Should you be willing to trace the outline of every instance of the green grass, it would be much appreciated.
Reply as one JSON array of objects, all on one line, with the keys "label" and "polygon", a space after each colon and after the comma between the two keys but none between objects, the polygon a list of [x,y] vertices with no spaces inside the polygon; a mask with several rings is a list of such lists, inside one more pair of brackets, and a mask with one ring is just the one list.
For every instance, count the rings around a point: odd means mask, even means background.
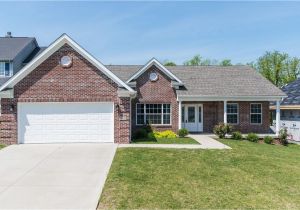
[{"label": "green grass", "polygon": [[0,144],[0,149],[4,148],[5,146],[6,145]]},{"label": "green grass", "polygon": [[183,138],[179,138],[180,137],[176,138],[166,138],[148,139],[141,139],[133,140],[132,144],[133,143],[140,144],[199,144],[198,142],[193,139],[188,137]]},{"label": "green grass", "polygon": [[140,208],[147,209],[166,209],[171,208],[204,209],[231,209],[236,208],[259,209],[263,208],[274,209],[300,209],[300,146],[295,145],[283,146],[252,143],[246,141],[222,140],[222,142],[230,146],[233,150],[194,150],[127,148],[119,148],[115,157],[100,200],[99,208],[136,209]]}]

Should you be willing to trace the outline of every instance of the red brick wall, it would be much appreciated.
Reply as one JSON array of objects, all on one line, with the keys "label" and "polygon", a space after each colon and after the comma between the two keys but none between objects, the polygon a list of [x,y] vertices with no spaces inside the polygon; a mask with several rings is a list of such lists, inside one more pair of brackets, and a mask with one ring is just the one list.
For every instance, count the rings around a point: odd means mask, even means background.
[{"label": "red brick wall", "polygon": [[[171,82],[170,78],[153,65],[152,67],[145,72],[136,80],[136,87],[137,95],[136,99],[132,103],[132,125],[133,131],[140,126],[136,126],[136,103],[167,103],[171,104],[171,125],[167,125],[153,126],[156,130],[171,130],[177,133],[178,127],[178,102],[177,102],[175,89],[171,87]],[[157,73],[159,78],[157,81],[153,82],[149,80],[149,74],[153,71]]]},{"label": "red brick wall", "polygon": [[[230,103],[238,103],[239,109],[239,125],[233,125],[234,130],[241,131],[239,132],[246,133],[252,132],[259,133],[268,133],[270,125],[269,106],[269,102],[227,102]],[[203,132],[212,133],[214,126],[220,122],[223,122],[224,112],[224,106],[223,102],[186,102],[182,104],[189,103],[189,104],[194,103],[199,103],[203,104]],[[262,111],[263,109],[262,118],[262,125],[256,125],[250,124],[250,103],[262,103]]]},{"label": "red brick wall", "polygon": [[[235,129],[245,133],[253,132],[260,133],[268,133],[270,130],[270,119],[269,102],[238,102],[239,106],[239,124],[233,126]],[[250,124],[250,104],[252,103],[261,103],[262,105],[262,124],[260,125],[256,125]]]},{"label": "red brick wall", "polygon": [[[110,101],[120,105],[120,110],[115,109],[115,142],[129,143],[130,137],[130,98],[119,98],[117,94],[118,85],[114,82],[69,46],[65,45],[52,55],[22,80],[14,87],[14,99],[2,99],[1,102],[2,107],[1,124],[1,143],[10,144],[17,143],[17,102],[97,102]],[[70,68],[62,68],[59,64],[60,58],[65,55],[68,55],[72,57],[73,63]],[[8,109],[13,103],[15,107],[13,113]]]}]

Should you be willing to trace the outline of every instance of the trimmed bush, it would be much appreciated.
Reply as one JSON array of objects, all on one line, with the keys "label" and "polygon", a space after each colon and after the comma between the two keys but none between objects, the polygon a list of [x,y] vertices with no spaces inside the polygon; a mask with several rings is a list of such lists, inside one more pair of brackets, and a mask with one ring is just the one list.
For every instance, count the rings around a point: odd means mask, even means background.
[{"label": "trimmed bush", "polygon": [[147,133],[146,129],[142,128],[140,128],[136,130],[133,135],[134,139],[138,139],[147,138],[148,137],[148,133]]},{"label": "trimmed bush", "polygon": [[271,136],[265,136],[264,139],[263,139],[266,144],[272,144],[274,140]]},{"label": "trimmed bush", "polygon": [[225,138],[226,134],[230,134],[232,131],[232,126],[228,125],[229,124],[220,123],[217,125],[215,125],[213,130],[214,134],[218,136],[220,138]]},{"label": "trimmed bush", "polygon": [[235,140],[242,140],[243,136],[242,136],[241,132],[237,131],[235,132],[233,132],[231,138]]},{"label": "trimmed bush", "polygon": [[279,140],[280,144],[284,145],[284,146],[288,145],[288,140],[287,139],[288,135],[287,130],[288,129],[284,128],[280,130],[279,135]]},{"label": "trimmed bush", "polygon": [[257,134],[253,133],[249,133],[246,138],[248,141],[253,142],[258,142],[259,138]]},{"label": "trimmed bush", "polygon": [[157,131],[154,131],[148,134],[148,137],[151,138],[175,138],[178,136],[172,131],[170,130],[166,130],[161,132]]},{"label": "trimmed bush", "polygon": [[186,137],[189,133],[187,129],[183,128],[182,128],[178,130],[178,133],[179,137]]}]

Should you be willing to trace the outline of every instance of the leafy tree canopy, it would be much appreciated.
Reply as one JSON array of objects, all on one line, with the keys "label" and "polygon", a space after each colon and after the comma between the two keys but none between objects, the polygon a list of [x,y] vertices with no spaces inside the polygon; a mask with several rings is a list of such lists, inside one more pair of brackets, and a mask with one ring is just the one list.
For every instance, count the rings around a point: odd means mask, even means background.
[{"label": "leafy tree canopy", "polygon": [[227,66],[231,66],[232,64],[230,59],[225,59],[219,62],[215,59],[204,59],[199,55],[200,54],[196,55],[191,59],[184,62],[184,65],[191,66],[197,66],[214,65]]},{"label": "leafy tree canopy", "polygon": [[218,64],[221,66],[232,66],[231,60],[229,59],[225,59],[223,60]]},{"label": "leafy tree canopy", "polygon": [[263,56],[259,57],[257,61],[253,64],[253,67],[276,86],[280,87],[295,80],[296,80],[299,75],[300,71],[300,59],[295,57],[291,57],[286,53],[282,53],[278,51],[272,51],[274,52],[267,51]]},{"label": "leafy tree canopy", "polygon": [[176,63],[171,61],[165,61],[164,64],[164,66],[176,66]]}]

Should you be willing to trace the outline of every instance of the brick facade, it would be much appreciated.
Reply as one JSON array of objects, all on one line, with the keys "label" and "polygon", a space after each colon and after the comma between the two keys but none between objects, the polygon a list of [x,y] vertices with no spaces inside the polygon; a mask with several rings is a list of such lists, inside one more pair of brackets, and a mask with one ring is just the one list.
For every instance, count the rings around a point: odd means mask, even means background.
[{"label": "brick facade", "polygon": [[[171,125],[160,125],[152,126],[157,130],[171,130],[177,133],[178,127],[178,110],[179,106],[177,100],[176,90],[172,87],[170,78],[154,66],[151,67],[136,79],[136,85],[137,97],[131,101],[130,97],[118,97],[117,91],[118,87],[116,83],[109,78],[68,45],[64,45],[17,84],[14,86],[14,98],[10,99],[4,98],[1,100],[0,137],[0,143],[7,144],[13,144],[17,143],[17,112],[18,102],[27,102],[31,103],[38,102],[104,102],[109,101],[119,105],[119,109],[115,109],[114,118],[114,134],[116,143],[130,143],[131,132],[140,127],[136,125],[136,103],[166,103],[171,105]],[[251,132],[264,133],[269,132],[269,102],[262,102],[263,116],[263,123],[260,125],[254,125],[250,124],[250,102],[235,102],[239,104],[239,124],[234,126],[235,129],[245,133]],[[203,104],[203,132],[211,133],[214,126],[219,122],[223,122],[223,102],[183,102],[183,104],[188,103],[196,103]],[[73,60],[73,65],[69,68],[62,68],[59,63],[60,59],[63,55],[69,55]],[[149,73],[156,72],[159,78],[156,82],[149,81]]]},{"label": "brick facade", "polygon": [[[269,102],[232,102],[228,101],[227,103],[237,103],[239,108],[239,123],[236,125],[232,125],[234,129],[243,133],[255,132],[256,133],[269,133],[270,129]],[[203,132],[208,133],[212,133],[214,126],[220,122],[223,122],[224,114],[224,102],[184,102],[181,104],[203,104]],[[262,124],[258,125],[250,124],[250,103],[262,103]]]},{"label": "brick facade", "polygon": [[[102,102],[109,101],[119,104],[119,110],[115,109],[114,118],[114,130],[115,142],[120,143],[129,143],[130,139],[130,98],[120,98],[117,94],[118,87],[116,83],[109,78],[68,45],[64,45],[41,64],[17,84],[14,88],[14,99],[1,99],[1,123],[0,127],[1,131],[1,136],[0,143],[9,144],[17,143],[17,103],[20,102]],[[60,58],[65,55],[69,55],[73,60],[73,65],[69,68],[62,68],[59,64]],[[13,105],[13,111],[11,109]]]},{"label": "brick facade", "polygon": [[[171,82],[170,78],[153,65],[139,77],[137,78],[136,83],[136,88],[137,94],[136,98],[132,102],[132,131],[140,127],[136,125],[136,103],[167,103],[171,105],[171,125],[166,125],[152,126],[157,130],[171,130],[177,133],[178,127],[178,104],[175,89],[171,87]],[[154,82],[149,80],[149,76],[151,72],[156,72],[158,75],[158,80]]]}]

